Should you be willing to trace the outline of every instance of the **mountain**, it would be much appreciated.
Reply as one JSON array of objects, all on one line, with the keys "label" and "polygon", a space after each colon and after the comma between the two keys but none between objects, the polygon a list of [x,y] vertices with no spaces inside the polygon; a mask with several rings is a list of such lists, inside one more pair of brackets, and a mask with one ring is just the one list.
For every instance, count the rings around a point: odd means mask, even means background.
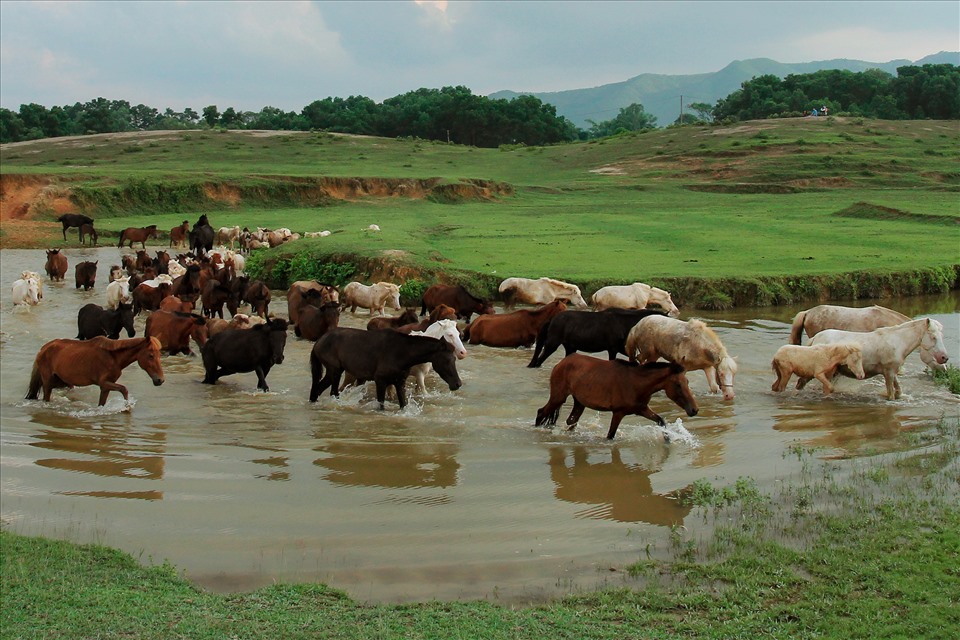
[{"label": "mountain", "polygon": [[579,128],[589,128],[588,119],[598,122],[614,118],[622,108],[634,103],[641,103],[647,112],[656,115],[658,126],[665,126],[675,121],[680,113],[681,101],[685,107],[693,102],[713,104],[739,88],[742,83],[756,76],[770,74],[783,78],[791,74],[807,74],[822,70],[836,69],[860,72],[876,67],[895,76],[899,66],[930,64],[960,64],[960,52],[942,52],[914,61],[903,59],[882,63],[843,59],[798,63],[782,63],[766,58],[759,58],[733,62],[717,72],[688,75],[641,74],[625,81],[591,88],[535,93],[501,91],[488,95],[493,99],[511,99],[521,95],[532,95],[544,102],[555,106],[558,114],[567,117]]}]

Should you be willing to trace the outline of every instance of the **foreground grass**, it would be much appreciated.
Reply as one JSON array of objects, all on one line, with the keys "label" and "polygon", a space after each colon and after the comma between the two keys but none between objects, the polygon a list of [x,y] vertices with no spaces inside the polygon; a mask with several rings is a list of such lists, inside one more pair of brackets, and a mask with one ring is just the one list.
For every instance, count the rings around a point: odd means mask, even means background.
[{"label": "foreground grass", "polygon": [[748,478],[731,487],[717,488],[701,480],[690,498],[699,508],[671,536],[674,560],[666,562],[642,561],[628,568],[645,586],[574,596],[543,606],[510,608],[485,602],[430,603],[376,607],[356,602],[340,592],[321,585],[279,585],[244,594],[219,595],[202,592],[180,578],[172,565],[143,567],[127,554],[99,546],[82,546],[2,532],[2,626],[4,638],[96,637],[101,638],[650,638],[686,637],[707,638],[762,637],[789,638],[946,638],[960,635],[960,530],[958,442],[960,423],[955,417],[919,437],[914,452],[881,459],[823,463],[801,450],[792,451],[804,460],[803,471],[775,495],[762,495]]}]

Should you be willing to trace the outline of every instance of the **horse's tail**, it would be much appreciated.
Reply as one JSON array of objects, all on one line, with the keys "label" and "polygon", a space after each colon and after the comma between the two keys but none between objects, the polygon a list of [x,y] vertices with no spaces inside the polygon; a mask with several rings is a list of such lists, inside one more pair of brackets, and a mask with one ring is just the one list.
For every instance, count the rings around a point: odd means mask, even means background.
[{"label": "horse's tail", "polygon": [[532,358],[527,368],[539,368],[543,364],[539,360],[544,348],[548,331],[551,321],[548,321],[542,325],[538,333],[535,344],[535,350]]},{"label": "horse's tail", "polygon": [[118,248],[122,248],[125,240],[125,230],[124,230],[120,232],[118,247]]},{"label": "horse's tail", "polygon": [[461,339],[465,344],[469,341],[470,332],[470,328],[473,323],[468,323],[464,328],[462,332]]},{"label": "horse's tail", "polygon": [[28,391],[24,399],[39,399],[39,394],[42,384],[39,364],[35,362],[32,371],[30,379]]},{"label": "horse's tail", "polygon": [[803,327],[807,311],[800,311],[795,317],[792,324],[790,336],[790,344],[796,345],[800,345],[802,341]]},{"label": "horse's tail", "polygon": [[427,313],[427,306],[425,301],[422,297],[421,302],[421,310],[419,315],[421,316],[421,317],[426,315]]}]

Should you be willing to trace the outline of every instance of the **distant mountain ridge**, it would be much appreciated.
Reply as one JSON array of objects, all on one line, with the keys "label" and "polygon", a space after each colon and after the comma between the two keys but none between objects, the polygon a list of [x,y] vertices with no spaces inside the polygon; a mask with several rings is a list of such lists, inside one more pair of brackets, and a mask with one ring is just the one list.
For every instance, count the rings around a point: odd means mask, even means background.
[{"label": "distant mountain ridge", "polygon": [[756,76],[771,74],[782,78],[792,74],[806,74],[822,70],[835,69],[861,72],[874,67],[896,76],[896,69],[901,66],[931,64],[949,64],[960,65],[960,52],[943,51],[914,61],[900,59],[883,63],[843,59],[796,63],[781,63],[771,59],[761,58],[734,61],[717,72],[687,75],[642,74],[624,81],[591,88],[549,92],[517,92],[505,90],[488,95],[493,99],[511,99],[521,95],[532,95],[544,102],[555,106],[558,114],[564,116],[581,128],[589,128],[588,120],[599,122],[615,118],[621,108],[634,103],[642,104],[646,112],[656,115],[658,126],[667,126],[676,120],[680,113],[681,95],[684,107],[694,102],[713,104],[740,88],[741,84]]}]

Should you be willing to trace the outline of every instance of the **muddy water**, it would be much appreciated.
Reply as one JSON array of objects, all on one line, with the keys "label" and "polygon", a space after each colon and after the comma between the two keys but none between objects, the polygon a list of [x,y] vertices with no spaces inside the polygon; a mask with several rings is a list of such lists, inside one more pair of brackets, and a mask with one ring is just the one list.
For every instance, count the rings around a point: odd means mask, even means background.
[{"label": "muddy water", "polygon": [[[916,354],[910,355],[902,375],[904,398],[894,403],[881,399],[882,381],[841,380],[835,397],[823,399],[815,381],[802,392],[771,393],[770,357],[787,339],[794,308],[751,309],[704,315],[740,362],[736,402],[709,395],[701,372],[689,376],[702,411],[691,419],[661,396],[652,406],[670,422],[674,440],[669,446],[649,421],[636,416],[625,419],[613,444],[604,439],[610,415],[588,410],[575,432],[533,428],[534,413],[545,401],[554,354],[543,369],[526,369],[531,351],[474,347],[459,367],[465,386],[453,393],[433,375],[426,393],[401,412],[395,405],[380,413],[368,388],[309,404],[309,343],[290,337],[284,362],[269,374],[270,393],[257,393],[255,374],[230,375],[215,386],[199,384],[204,372],[199,357],[165,356],[166,383],[157,389],[135,364],[120,379],[130,389],[133,406],[128,412],[118,394],[100,409],[93,387],[56,392],[52,403],[23,400],[34,355],[46,340],[76,335],[76,309],[88,302],[104,303],[104,282],[86,294],[68,284],[45,284],[45,299],[37,309],[12,308],[9,287],[22,269],[43,270],[43,251],[2,251],[3,303],[0,313],[0,403],[2,426],[2,520],[11,531],[117,546],[148,562],[171,561],[201,586],[222,591],[250,589],[277,581],[322,581],[369,601],[472,598],[533,600],[627,580],[611,569],[666,550],[670,525],[695,524],[675,497],[700,477],[725,484],[750,475],[765,489],[798,470],[795,458],[785,454],[793,443],[819,448],[823,457],[851,457],[909,446],[911,431],[927,429],[933,419],[960,411],[957,398],[934,386]],[[930,314],[943,322],[951,355],[960,356],[960,295],[883,302],[913,316]],[[99,259],[100,268],[119,262],[118,249],[68,250],[71,268],[80,259]],[[368,316],[344,314],[344,326],[364,326]],[[285,314],[281,292],[273,310]]]}]

